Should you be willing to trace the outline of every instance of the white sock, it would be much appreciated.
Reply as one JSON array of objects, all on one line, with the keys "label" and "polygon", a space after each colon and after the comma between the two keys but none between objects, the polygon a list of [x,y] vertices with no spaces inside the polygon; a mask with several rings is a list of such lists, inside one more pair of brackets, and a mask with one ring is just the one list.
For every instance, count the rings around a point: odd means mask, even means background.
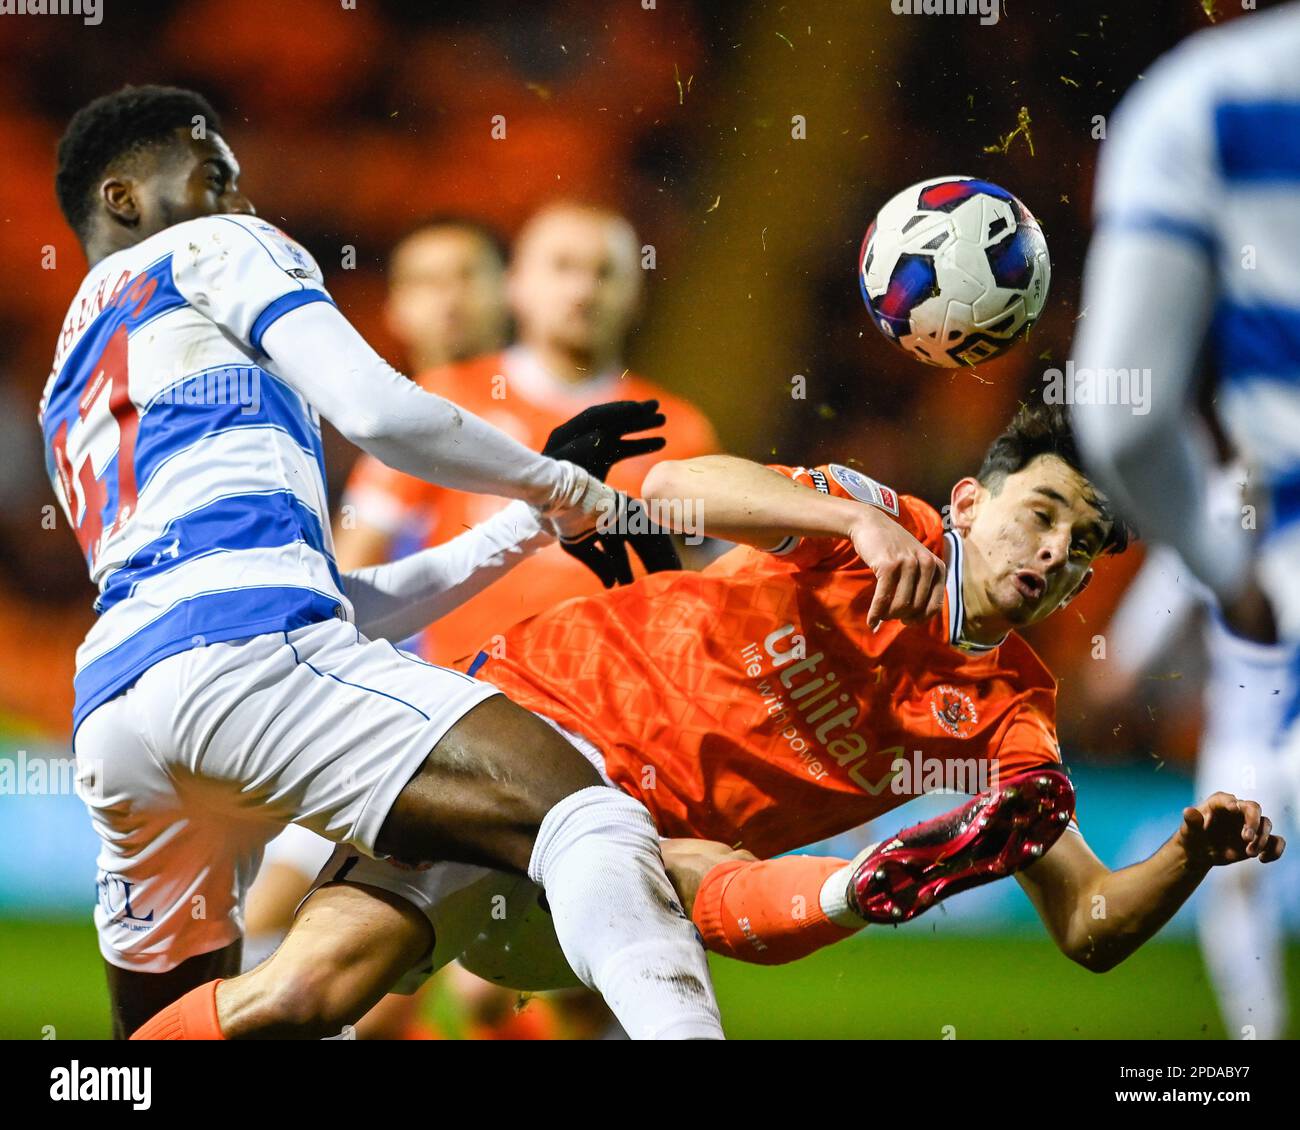
[{"label": "white sock", "polygon": [[560,946],[579,980],[602,994],[612,1012],[633,1039],[724,1038],[703,947],[664,871],[656,828],[644,805],[616,789],[596,785],[570,795],[550,810],[541,824],[529,866],[529,877],[544,889]]}]

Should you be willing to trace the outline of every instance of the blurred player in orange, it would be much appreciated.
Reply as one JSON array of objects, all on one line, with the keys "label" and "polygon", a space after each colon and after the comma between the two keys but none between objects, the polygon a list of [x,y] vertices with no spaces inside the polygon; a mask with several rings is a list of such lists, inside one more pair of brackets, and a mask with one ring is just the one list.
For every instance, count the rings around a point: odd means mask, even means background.
[{"label": "blurred player in orange", "polygon": [[408,233],[393,249],[388,263],[388,291],[384,309],[385,325],[407,355],[411,372],[421,373],[499,349],[507,338],[509,318],[504,294],[505,244],[492,228],[468,217],[446,214],[429,217]]},{"label": "blurred player in orange", "polygon": [[[1111,969],[1156,933],[1215,866],[1278,859],[1285,847],[1256,803],[1219,792],[1183,811],[1180,824],[1154,856],[1114,872],[1096,857],[1072,823],[1073,792],[1061,771],[1055,728],[1055,679],[1015,631],[1056,613],[1088,585],[1098,556],[1123,550],[1130,533],[1082,473],[1063,409],[1025,409],[991,447],[979,472],[953,485],[947,516],[844,465],[767,468],[725,455],[657,465],[642,489],[650,502],[703,505],[708,532],[744,544],[700,573],[666,572],[544,612],[508,631],[500,654],[481,653],[471,668],[573,736],[608,784],[641,799],[655,819],[670,875],[709,949],[758,964],[792,960],[875,922],[905,921],[958,891],[1015,873],[1062,953],[1092,971]],[[280,951],[260,970],[217,987],[217,1017],[194,1022],[197,1035],[296,1034],[283,1000],[325,1021],[345,1018],[398,980],[458,959],[473,971],[519,988],[554,986],[566,975],[536,888],[514,876],[453,864],[413,867],[368,859],[344,847],[336,851]],[[873,845],[853,860],[776,855],[854,827],[938,787],[978,794],[960,808]]]},{"label": "blurred player in orange", "polygon": [[[523,443],[540,447],[552,429],[581,409],[611,399],[657,399],[667,419],[665,458],[685,459],[717,450],[717,441],[710,423],[697,408],[625,369],[622,356],[626,337],[640,306],[642,287],[640,243],[629,223],[615,213],[585,205],[558,202],[543,209],[527,222],[517,238],[506,280],[508,303],[517,325],[518,343],[506,350],[424,372],[417,378],[424,388],[450,395]],[[363,456],[350,479],[335,533],[340,569],[357,568],[387,560],[412,541],[430,545],[445,541],[496,512],[506,501],[438,489]],[[424,633],[421,651],[432,662],[449,663],[474,653],[490,635],[567,598],[599,591],[599,581],[555,545],[528,560]],[[657,456],[628,460],[612,470],[611,485],[634,493]]]}]

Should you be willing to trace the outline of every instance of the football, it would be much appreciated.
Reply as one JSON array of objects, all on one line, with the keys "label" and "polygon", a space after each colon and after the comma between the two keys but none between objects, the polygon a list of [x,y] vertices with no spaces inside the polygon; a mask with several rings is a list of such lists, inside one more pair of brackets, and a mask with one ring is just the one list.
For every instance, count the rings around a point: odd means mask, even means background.
[{"label": "football", "polygon": [[972,366],[1002,354],[1026,334],[1045,305],[1050,279],[1050,260],[1045,238],[1035,217],[1013,194],[993,183],[969,177],[949,176],[919,182],[897,194],[882,207],[868,229],[861,248],[858,266],[860,290],[874,324],[895,345],[927,364],[945,367]]}]

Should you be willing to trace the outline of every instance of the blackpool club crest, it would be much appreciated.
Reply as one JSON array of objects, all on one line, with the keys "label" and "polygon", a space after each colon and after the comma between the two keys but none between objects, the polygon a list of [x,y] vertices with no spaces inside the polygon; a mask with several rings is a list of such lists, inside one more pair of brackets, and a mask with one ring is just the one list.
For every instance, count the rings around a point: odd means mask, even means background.
[{"label": "blackpool club crest", "polygon": [[978,724],[978,714],[971,698],[950,685],[941,685],[933,690],[930,695],[930,707],[932,715],[941,728],[954,737],[965,738],[969,736],[974,726]]}]

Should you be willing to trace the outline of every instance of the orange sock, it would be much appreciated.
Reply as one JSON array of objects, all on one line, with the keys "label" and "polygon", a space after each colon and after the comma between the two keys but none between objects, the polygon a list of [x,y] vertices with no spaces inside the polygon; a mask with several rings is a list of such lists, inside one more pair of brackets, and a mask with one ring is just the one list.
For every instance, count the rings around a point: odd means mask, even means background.
[{"label": "orange sock", "polygon": [[692,916],[709,950],[746,962],[762,964],[779,964],[795,960],[855,933],[861,926],[839,924],[829,919],[821,904],[821,890],[828,877],[847,866],[848,860],[796,855],[767,861],[731,861],[717,865],[707,873],[698,890]]},{"label": "orange sock", "polygon": [[145,1022],[129,1039],[134,1040],[225,1040],[219,1024],[216,1002],[216,990],[221,980],[214,980],[192,990]]}]

